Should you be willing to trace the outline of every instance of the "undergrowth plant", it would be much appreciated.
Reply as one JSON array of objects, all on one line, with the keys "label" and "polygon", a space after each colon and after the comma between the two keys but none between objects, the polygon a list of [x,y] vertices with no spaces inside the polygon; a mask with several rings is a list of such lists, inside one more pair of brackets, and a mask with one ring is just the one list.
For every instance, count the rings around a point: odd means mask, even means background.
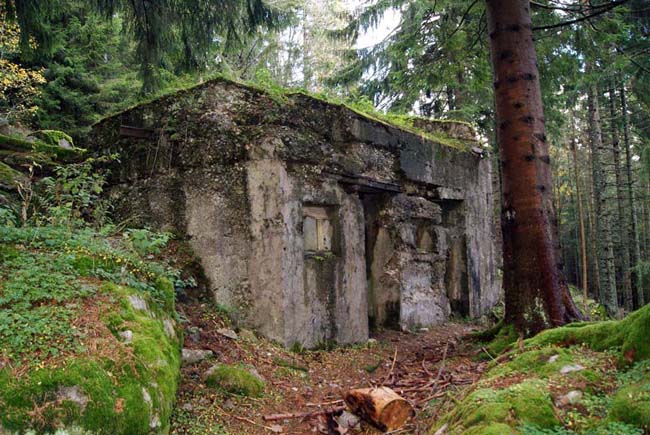
[{"label": "undergrowth plant", "polygon": [[35,204],[30,215],[24,218],[17,215],[21,211],[0,205],[0,361],[12,365],[37,364],[66,352],[79,352],[84,350],[82,329],[75,323],[83,314],[87,297],[100,294],[104,283],[116,284],[140,291],[149,300],[168,311],[173,311],[174,302],[172,282],[179,279],[181,273],[154,259],[169,242],[172,234],[155,232],[148,229],[128,229],[120,232],[110,221],[108,202],[102,196],[107,173],[97,168],[98,164],[113,160],[115,155],[56,168],[52,176],[43,179],[33,187]]},{"label": "undergrowth plant", "polygon": [[117,155],[109,155],[98,158],[90,158],[80,163],[59,166],[54,169],[54,176],[43,178],[39,185],[39,213],[34,216],[35,221],[41,219],[50,224],[72,226],[82,226],[90,224],[98,228],[109,222],[110,203],[101,196],[108,172],[102,169],[101,165],[117,159]]}]

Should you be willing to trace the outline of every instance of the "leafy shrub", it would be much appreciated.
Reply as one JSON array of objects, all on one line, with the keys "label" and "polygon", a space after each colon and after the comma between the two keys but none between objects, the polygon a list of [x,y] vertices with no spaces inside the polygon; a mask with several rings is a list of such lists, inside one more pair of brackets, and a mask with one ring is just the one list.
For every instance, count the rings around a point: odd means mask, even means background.
[{"label": "leafy shrub", "polygon": [[107,162],[116,159],[116,156],[107,156],[99,159],[88,159],[81,163],[59,166],[54,169],[55,177],[47,177],[42,180],[39,186],[41,190],[39,197],[42,211],[42,217],[49,223],[56,225],[81,226],[85,223],[93,223],[96,227],[108,223],[109,202],[101,197],[106,180],[107,172],[97,168],[97,164]]},{"label": "leafy shrub", "polygon": [[129,229],[124,232],[125,239],[138,254],[142,256],[154,254],[159,254],[161,249],[166,246],[172,234],[166,232],[162,233],[157,233],[153,232],[148,229]]}]

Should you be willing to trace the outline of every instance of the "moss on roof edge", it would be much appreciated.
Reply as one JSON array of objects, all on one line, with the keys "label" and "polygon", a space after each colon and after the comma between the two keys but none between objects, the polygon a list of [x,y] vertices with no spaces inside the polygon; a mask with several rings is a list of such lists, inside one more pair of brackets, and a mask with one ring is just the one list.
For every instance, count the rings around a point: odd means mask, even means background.
[{"label": "moss on roof edge", "polygon": [[431,142],[463,152],[470,152],[474,146],[480,145],[477,140],[461,139],[440,133],[430,133],[412,125],[415,120],[420,119],[430,122],[461,124],[474,129],[473,125],[465,121],[455,120],[433,119],[408,115],[386,114],[378,112],[367,112],[354,107],[342,101],[336,101],[321,95],[316,95],[305,90],[282,88],[273,89],[264,87],[256,83],[246,82],[222,75],[217,75],[205,81],[194,85],[176,90],[165,94],[157,95],[102,118],[94,123],[89,127],[93,128],[109,120],[140,107],[201,89],[215,83],[222,83],[238,87],[256,93],[265,95],[280,104],[289,102],[289,99],[298,98],[307,98],[348,111],[369,121],[400,130],[418,136]]}]

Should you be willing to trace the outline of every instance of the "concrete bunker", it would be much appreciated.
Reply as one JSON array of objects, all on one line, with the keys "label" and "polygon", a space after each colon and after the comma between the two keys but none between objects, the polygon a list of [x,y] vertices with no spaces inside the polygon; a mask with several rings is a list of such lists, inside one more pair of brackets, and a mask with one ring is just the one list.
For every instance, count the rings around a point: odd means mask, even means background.
[{"label": "concrete bunker", "polygon": [[465,124],[416,121],[424,133],[402,129],[333,104],[297,93],[279,101],[262,91],[223,80],[215,80],[109,117],[95,126],[88,141],[95,149],[121,153],[123,162],[114,166],[110,192],[120,214],[159,228],[170,229],[187,238],[202,265],[214,300],[233,309],[236,321],[288,346],[298,343],[309,348],[330,341],[349,343],[366,341],[371,327],[414,328],[442,324],[454,312],[464,316],[478,317],[495,304],[499,297],[490,160],[474,141],[472,132]]}]

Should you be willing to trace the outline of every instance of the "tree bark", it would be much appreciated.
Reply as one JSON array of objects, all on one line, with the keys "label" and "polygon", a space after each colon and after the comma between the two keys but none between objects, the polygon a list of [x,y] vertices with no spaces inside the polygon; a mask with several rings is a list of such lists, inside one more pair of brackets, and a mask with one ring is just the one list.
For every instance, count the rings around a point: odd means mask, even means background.
[{"label": "tree bark", "polygon": [[[617,296],[614,259],[610,225],[605,195],[606,182],[601,160],[603,145],[597,85],[593,83],[588,91],[590,142],[592,155],[592,168],[594,191],[594,210],[597,247],[599,262],[599,277],[600,281],[599,296],[600,302],[604,305],[611,316],[617,316]],[[587,62],[587,71],[590,72],[593,68],[592,62]]]},{"label": "tree bark", "polygon": [[391,389],[386,387],[379,387],[377,388],[370,388],[350,390],[344,394],[344,400],[354,414],[358,415],[365,420],[382,431],[391,431],[402,427],[408,419],[414,415],[414,410],[408,402]]},{"label": "tree bark", "polygon": [[547,327],[560,325],[582,317],[571,298],[562,271],[558,250],[557,224],[552,201],[552,180],[535,49],[533,41],[529,0],[487,0],[487,13],[496,102],[497,138],[500,150],[502,177],[502,222],[504,258],[505,320],[524,334],[533,334]]},{"label": "tree bark", "polygon": [[[591,256],[592,280],[592,289],[591,293],[594,299],[598,299],[600,292],[599,258],[597,236],[598,238],[595,211],[595,192],[593,174],[593,170],[589,175],[587,179],[589,182],[587,199],[586,203],[589,222],[589,233]],[[588,163],[590,168],[593,168],[593,153],[589,152],[589,162]]]},{"label": "tree bark", "polygon": [[620,142],[618,133],[615,89],[613,85],[610,85],[609,92],[610,130],[612,146],[612,154],[615,177],[615,183],[617,211],[619,243],[617,251],[620,256],[623,285],[623,306],[627,312],[633,311],[633,299],[631,278],[629,231],[628,216],[624,211],[624,204],[623,181],[621,172],[620,155]]},{"label": "tree bark", "polygon": [[571,150],[575,180],[578,211],[578,215],[580,230],[581,263],[582,267],[583,306],[583,310],[587,312],[588,282],[588,273],[586,245],[586,236],[584,215],[579,178],[575,126],[573,123],[573,119],[576,115],[572,113],[572,127]]},{"label": "tree bark", "polygon": [[[636,266],[641,259],[640,244],[636,203],[633,186],[630,137],[629,116],[627,112],[627,104],[625,84],[621,83],[620,89],[621,109],[623,117],[624,135],[626,182],[630,224],[629,238],[633,241],[633,245],[630,250],[630,261],[632,266]],[[633,273],[636,295],[636,308],[642,307],[645,303],[643,286],[638,272]]]}]

